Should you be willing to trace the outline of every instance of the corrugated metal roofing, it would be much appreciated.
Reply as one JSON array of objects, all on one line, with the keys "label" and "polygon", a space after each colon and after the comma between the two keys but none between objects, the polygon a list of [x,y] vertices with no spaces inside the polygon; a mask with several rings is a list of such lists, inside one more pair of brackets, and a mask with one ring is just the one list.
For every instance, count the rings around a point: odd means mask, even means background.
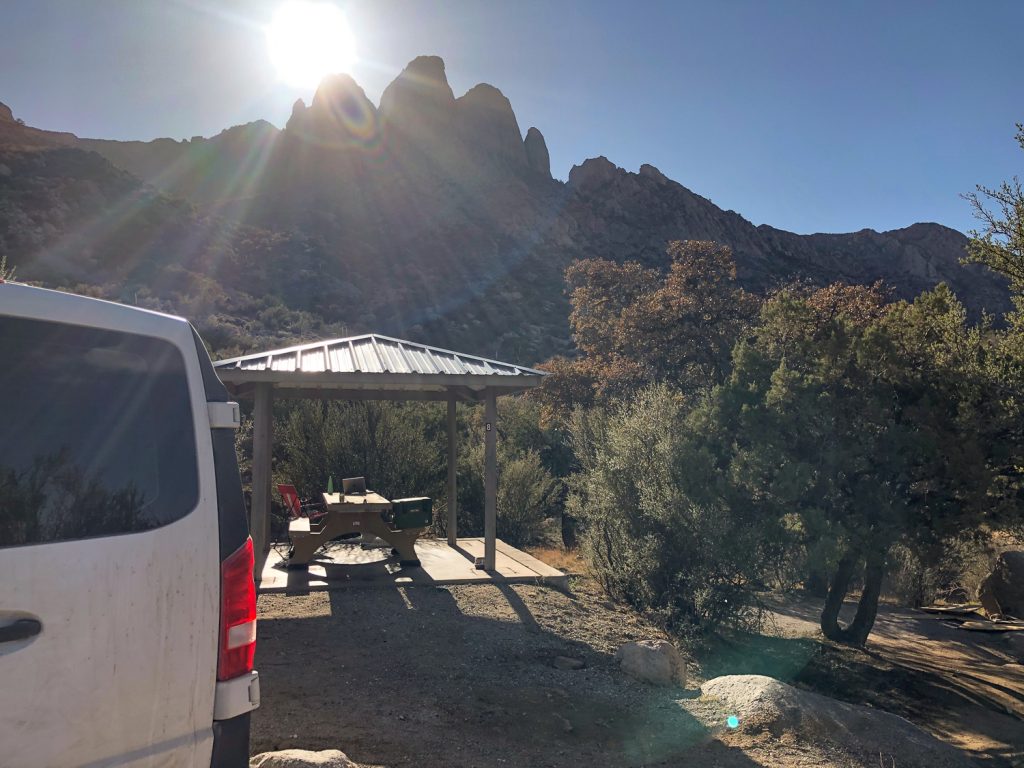
[{"label": "corrugated metal roofing", "polygon": [[312,343],[219,361],[214,364],[218,370],[277,371],[319,373],[366,373],[484,375],[513,376],[525,375],[538,376],[546,375],[542,371],[375,334],[363,335]]}]

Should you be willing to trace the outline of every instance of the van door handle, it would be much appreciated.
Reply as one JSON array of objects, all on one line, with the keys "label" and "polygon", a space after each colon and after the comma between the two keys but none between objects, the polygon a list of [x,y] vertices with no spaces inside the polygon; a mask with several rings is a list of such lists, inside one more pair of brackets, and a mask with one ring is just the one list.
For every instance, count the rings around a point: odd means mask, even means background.
[{"label": "van door handle", "polygon": [[37,619],[23,618],[0,628],[0,643],[13,642],[27,639],[39,634],[42,628],[41,622]]}]

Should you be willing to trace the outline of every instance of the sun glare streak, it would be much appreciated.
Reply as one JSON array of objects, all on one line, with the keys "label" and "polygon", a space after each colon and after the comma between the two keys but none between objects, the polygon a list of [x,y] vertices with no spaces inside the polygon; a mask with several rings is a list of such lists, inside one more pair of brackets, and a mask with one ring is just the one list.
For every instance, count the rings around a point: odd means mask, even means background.
[{"label": "sun glare streak", "polygon": [[344,13],[336,6],[327,2],[312,2],[297,0],[281,6],[266,29],[266,36],[270,57],[281,80],[294,87],[311,88],[316,86],[325,75],[350,71],[355,59],[354,39]]}]

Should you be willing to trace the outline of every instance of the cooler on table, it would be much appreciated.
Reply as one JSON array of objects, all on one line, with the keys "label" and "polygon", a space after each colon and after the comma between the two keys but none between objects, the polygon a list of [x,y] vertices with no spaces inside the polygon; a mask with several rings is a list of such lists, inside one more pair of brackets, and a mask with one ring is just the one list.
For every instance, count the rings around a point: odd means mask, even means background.
[{"label": "cooler on table", "polygon": [[392,501],[392,508],[383,513],[385,521],[393,531],[404,530],[418,528],[426,528],[430,526],[433,520],[432,513],[432,499],[427,497],[412,497]]}]

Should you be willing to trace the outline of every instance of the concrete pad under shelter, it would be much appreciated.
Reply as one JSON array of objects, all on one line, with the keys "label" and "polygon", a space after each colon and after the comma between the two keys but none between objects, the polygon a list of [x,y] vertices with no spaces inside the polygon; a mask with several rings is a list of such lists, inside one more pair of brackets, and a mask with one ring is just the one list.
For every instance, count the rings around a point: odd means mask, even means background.
[{"label": "concrete pad under shelter", "polygon": [[306,568],[286,569],[283,557],[288,545],[284,542],[271,550],[263,567],[259,592],[264,593],[278,593],[318,591],[355,586],[380,587],[429,585],[434,586],[481,583],[542,583],[561,589],[568,589],[568,575],[497,539],[495,570],[476,570],[473,559],[484,556],[484,538],[459,538],[454,549],[443,539],[421,539],[414,545],[421,565],[417,567],[402,567],[390,554],[390,547],[363,547],[358,540],[334,542],[319,553]]}]

